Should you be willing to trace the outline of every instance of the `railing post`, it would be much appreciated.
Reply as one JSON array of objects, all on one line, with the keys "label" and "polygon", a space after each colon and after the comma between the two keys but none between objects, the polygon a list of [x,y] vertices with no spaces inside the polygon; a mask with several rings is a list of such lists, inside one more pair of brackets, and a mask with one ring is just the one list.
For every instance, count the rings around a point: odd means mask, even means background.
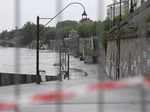
[{"label": "railing post", "polygon": [[68,81],[70,78],[70,72],[69,74],[70,70],[69,71],[70,68],[70,60],[69,49],[68,51]]},{"label": "railing post", "polygon": [[134,11],[134,9],[133,0],[131,0],[131,6],[130,4],[131,8],[130,9],[130,13],[133,13]]},{"label": "railing post", "polygon": [[120,23],[122,20],[122,0],[120,0]]},{"label": "railing post", "polygon": [[116,23],[115,18],[115,14],[116,16],[115,12],[116,8],[115,10],[115,2],[114,0],[113,9],[113,26],[115,26],[115,21]]},{"label": "railing post", "polygon": [[[118,61],[117,61],[117,80],[119,80],[120,79],[120,37],[121,35],[119,35],[118,39],[117,39],[117,49],[118,49],[118,56],[117,57],[118,59],[117,59]],[[119,28],[119,31],[120,31],[120,28]],[[119,26],[120,27],[120,26]]]},{"label": "railing post", "polygon": [[111,5],[111,29],[113,26],[113,18],[114,20],[113,13],[113,7]]},{"label": "railing post", "polygon": [[61,57],[62,53],[61,48],[60,46],[59,56],[60,60],[59,59],[60,63],[59,61],[60,65],[60,71],[59,76],[58,76],[60,81],[62,81],[62,59],[61,61],[62,55]]}]

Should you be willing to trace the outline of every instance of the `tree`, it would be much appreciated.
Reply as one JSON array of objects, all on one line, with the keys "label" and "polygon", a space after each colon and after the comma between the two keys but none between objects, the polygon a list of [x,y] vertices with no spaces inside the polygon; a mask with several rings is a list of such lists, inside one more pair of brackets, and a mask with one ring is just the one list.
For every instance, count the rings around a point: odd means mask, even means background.
[{"label": "tree", "polygon": [[[57,38],[65,38],[69,36],[69,32],[73,29],[77,30],[80,37],[86,38],[87,37],[94,36],[96,35],[96,31],[99,31],[95,29],[97,28],[97,22],[93,22],[92,24],[78,24],[78,22],[74,21],[66,20],[68,21],[63,21],[58,23],[56,26],[57,27],[46,27],[42,25],[40,25],[40,42],[43,44],[48,44],[49,42],[49,40],[53,40]],[[8,32],[7,30],[2,32],[0,35],[0,39],[10,40],[15,41],[21,45],[23,47],[30,45],[35,45],[37,36],[37,26],[34,24],[30,22],[27,22],[22,28],[13,30]]]},{"label": "tree", "polygon": [[5,40],[8,36],[8,32],[9,31],[5,30],[0,34],[0,39],[3,40]]},{"label": "tree", "polygon": [[81,38],[82,37],[84,38],[92,36],[96,36],[96,22],[91,23],[93,24],[81,24],[79,25],[75,28],[78,32]]},{"label": "tree", "polygon": [[[37,36],[36,32],[36,28],[37,28],[35,24],[29,22],[25,24],[22,29],[21,34],[23,37],[21,40],[21,44],[27,46],[25,45],[30,44],[34,39],[35,41]],[[44,26],[42,25],[40,25],[40,35],[43,35],[44,30]],[[42,38],[41,36],[40,39]]]},{"label": "tree", "polygon": [[56,26],[56,28],[61,28],[70,27],[71,25],[71,27],[76,25],[79,24],[75,21],[67,20],[66,21],[58,22]]},{"label": "tree", "polygon": [[42,39],[44,43],[46,43],[50,40],[52,40],[56,39],[56,28],[52,27],[47,27],[49,28],[45,28],[43,34],[41,41]]}]

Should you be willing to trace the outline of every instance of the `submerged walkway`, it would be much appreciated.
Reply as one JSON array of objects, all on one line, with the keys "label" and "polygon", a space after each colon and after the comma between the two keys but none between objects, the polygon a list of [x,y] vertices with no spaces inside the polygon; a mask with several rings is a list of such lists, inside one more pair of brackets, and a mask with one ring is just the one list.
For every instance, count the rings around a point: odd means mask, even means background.
[{"label": "submerged walkway", "polygon": [[[133,82],[132,86],[126,87],[127,88],[115,89],[104,89],[104,87],[112,88],[118,86],[113,86],[108,83],[107,86],[103,86],[103,84],[101,84],[101,86],[94,86],[93,91],[94,89],[96,87],[101,87],[100,91],[94,91],[91,92],[86,88],[97,83],[99,84],[102,83],[97,77],[97,76],[101,75],[101,77],[105,75],[104,74],[96,72],[96,65],[86,65],[82,62],[81,62],[77,59],[72,59],[72,60],[74,64],[72,64],[71,68],[73,68],[85,70],[88,74],[88,76],[80,78],[76,78],[69,80],[65,80],[61,82],[54,81],[52,82],[43,82],[39,85],[33,84],[26,84],[18,86],[21,89],[18,89],[14,86],[12,86],[0,87],[0,102],[4,101],[12,103],[12,102],[16,102],[16,98],[21,105],[19,107],[20,112],[85,112],[139,112],[149,112],[150,110],[150,104],[149,106],[150,98],[150,89],[145,85],[140,85],[138,84],[134,85],[135,80],[131,80],[130,82],[134,81]],[[61,96],[65,99],[64,100],[55,102],[57,98],[60,98]],[[16,112],[13,110],[11,110],[7,112]],[[15,91],[16,89],[19,90],[17,94]],[[72,91],[76,93],[78,93],[78,95],[72,93]],[[104,67],[98,67],[100,69]],[[121,86],[119,87],[124,86],[126,85],[120,85]],[[60,92],[65,94],[59,94]],[[119,84],[121,83],[116,83]]]}]

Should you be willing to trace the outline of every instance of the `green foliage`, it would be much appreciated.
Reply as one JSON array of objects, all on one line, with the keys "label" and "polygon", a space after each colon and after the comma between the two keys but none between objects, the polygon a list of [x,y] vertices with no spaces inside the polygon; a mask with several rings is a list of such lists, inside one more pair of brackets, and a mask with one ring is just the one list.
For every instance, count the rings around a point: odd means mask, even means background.
[{"label": "green foliage", "polygon": [[69,36],[69,32],[76,27],[72,26],[67,26],[69,27],[59,28],[57,30],[57,38],[65,38]]},{"label": "green foliage", "polygon": [[2,40],[6,40],[4,39],[7,38],[7,34],[8,34],[7,30],[6,30],[2,32],[0,36],[1,41]]},{"label": "green foliage", "polygon": [[[120,22],[120,16],[116,16],[118,17],[115,17],[114,21],[115,25]],[[126,19],[127,18],[129,14],[128,13],[123,15],[122,16],[122,20]]]},{"label": "green foliage", "polygon": [[86,27],[86,25],[80,24],[75,28],[77,30],[79,35],[82,37],[87,37],[88,35]]},{"label": "green foliage", "polygon": [[113,22],[111,20],[107,19],[104,21],[103,20],[104,30],[105,31],[109,31],[110,27],[110,24]]},{"label": "green foliage", "polygon": [[[40,43],[45,44],[49,44],[49,41],[58,38],[65,38],[69,36],[69,32],[73,29],[78,31],[79,36],[82,38],[86,38],[92,36],[96,36],[97,32],[100,32],[99,29],[97,29],[100,24],[101,26],[101,22],[94,22],[91,24],[81,24],[75,21],[71,21],[67,20],[69,21],[64,21],[60,22],[55,26],[57,27],[45,27],[42,25],[40,25]],[[7,40],[12,40],[18,42],[23,47],[30,46],[32,47],[36,45],[37,32],[37,28],[36,24],[30,23],[32,22],[28,22],[20,29],[13,30],[8,32],[7,30],[2,32],[0,35],[0,39]]]},{"label": "green foliage", "polygon": [[127,13],[123,15],[122,18],[123,19],[125,19],[130,15]]},{"label": "green foliage", "polygon": [[80,36],[80,37],[87,38],[85,37],[95,36],[96,34],[96,23],[95,22],[91,24],[79,24],[78,27],[77,25],[75,29],[77,30]]},{"label": "green foliage", "polygon": [[[26,45],[31,43],[36,37],[36,25],[32,23],[29,22],[25,24],[21,30],[20,35],[22,35],[22,37],[20,41],[21,45]],[[43,27],[41,26],[40,25],[41,28],[40,29]],[[19,38],[19,37],[18,36],[18,38]]]},{"label": "green foliage", "polygon": [[56,28],[60,28],[71,27],[76,25],[79,24],[75,21],[65,20],[67,21],[58,22],[56,26]]},{"label": "green foliage", "polygon": [[54,40],[56,37],[56,28],[52,27],[47,27],[49,28],[45,28],[42,36],[41,41],[42,39],[44,43],[46,43],[50,40]]},{"label": "green foliage", "polygon": [[146,20],[146,23],[150,23],[150,15],[149,15]]},{"label": "green foliage", "polygon": [[70,31],[73,29],[77,30],[78,33],[81,38],[87,38],[85,37],[95,36],[96,34],[96,22],[92,23],[94,24],[75,24],[67,26],[62,28],[63,27],[57,28],[57,37],[61,38],[65,38],[68,37]]},{"label": "green foliage", "polygon": [[[111,20],[107,18],[103,23],[104,25],[104,29],[105,31],[109,31],[110,29],[111,24],[113,26],[114,26],[120,22],[120,16],[117,16],[113,19],[115,20]],[[128,13],[123,15],[122,16],[122,20],[126,19],[127,18],[129,14]]]}]

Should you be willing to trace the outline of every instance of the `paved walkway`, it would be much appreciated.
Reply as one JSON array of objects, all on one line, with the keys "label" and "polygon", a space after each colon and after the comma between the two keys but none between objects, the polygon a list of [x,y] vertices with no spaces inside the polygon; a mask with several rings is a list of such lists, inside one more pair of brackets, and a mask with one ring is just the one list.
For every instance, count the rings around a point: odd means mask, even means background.
[{"label": "paved walkway", "polygon": [[[64,100],[61,102],[50,102],[32,105],[21,105],[19,109],[20,111],[18,112],[149,112],[150,110],[150,104],[149,106],[150,98],[150,89],[145,86],[141,88],[143,86],[139,85],[131,86],[130,88],[126,88],[110,90],[103,91],[99,92],[85,93],[84,91],[84,87],[95,83],[99,83],[100,82],[99,78],[97,78],[99,75],[104,78],[104,74],[100,73],[95,70],[97,69],[96,65],[86,65],[82,62],[81,62],[77,59],[72,59],[73,63],[71,67],[74,68],[86,70],[89,75],[87,77],[83,77],[79,79],[64,80],[63,82],[44,82],[40,84],[42,85],[30,84],[20,85],[20,91],[19,95],[17,92],[17,98],[15,94],[16,87],[12,86],[0,87],[0,101],[13,102],[17,99],[19,101],[22,103],[26,103],[33,95],[44,93],[52,93],[52,92],[61,90],[65,92],[65,91],[69,91],[72,90],[77,92],[80,93],[80,96],[69,99]],[[62,103],[62,105],[58,104],[54,104],[57,103]],[[143,99],[147,100],[143,103]],[[11,112],[15,112],[13,109],[12,111],[8,111]],[[99,69],[103,67],[98,67]]]}]

